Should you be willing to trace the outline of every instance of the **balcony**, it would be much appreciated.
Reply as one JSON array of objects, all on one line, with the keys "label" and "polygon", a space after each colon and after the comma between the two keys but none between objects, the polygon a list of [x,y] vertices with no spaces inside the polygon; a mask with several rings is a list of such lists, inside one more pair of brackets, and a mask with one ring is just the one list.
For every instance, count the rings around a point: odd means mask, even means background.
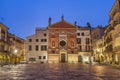
[{"label": "balcony", "polygon": [[114,53],[115,52],[120,51],[120,46],[117,46],[113,48]]},{"label": "balcony", "polygon": [[110,43],[112,40],[111,36],[110,38],[109,36],[106,40],[106,43]]},{"label": "balcony", "polygon": [[114,27],[119,24],[120,24],[120,19],[116,19],[118,20],[114,21],[113,26]]},{"label": "balcony", "polygon": [[107,27],[110,27],[106,30],[106,34],[107,34],[113,30],[114,30],[114,26],[110,25]]},{"label": "balcony", "polygon": [[10,51],[6,50],[0,50],[0,52],[6,53],[10,53]]},{"label": "balcony", "polygon": [[120,37],[120,32],[116,34],[115,33],[114,38],[116,38]]},{"label": "balcony", "polygon": [[113,52],[113,48],[112,45],[110,45],[105,48],[105,52]]},{"label": "balcony", "polygon": [[112,14],[112,17],[116,16],[116,14],[120,12],[120,9],[117,8],[117,10],[116,8]]}]

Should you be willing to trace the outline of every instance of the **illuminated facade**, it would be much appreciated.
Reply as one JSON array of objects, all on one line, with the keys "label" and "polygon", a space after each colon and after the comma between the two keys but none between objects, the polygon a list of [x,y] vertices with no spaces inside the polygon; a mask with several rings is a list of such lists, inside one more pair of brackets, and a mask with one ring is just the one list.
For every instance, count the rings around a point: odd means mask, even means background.
[{"label": "illuminated facade", "polygon": [[13,63],[18,63],[23,60],[24,60],[25,56],[24,39],[18,37],[8,32],[8,26],[7,28],[4,24],[0,23],[0,63],[1,65]]},{"label": "illuminated facade", "polygon": [[0,64],[5,63],[7,63],[8,58],[6,58],[10,55],[8,54],[9,52],[9,45],[7,41],[8,30],[8,26],[7,28],[4,24],[0,23]]},{"label": "illuminated facade", "polygon": [[105,47],[106,45],[106,50],[107,58],[108,62],[117,64],[120,63],[120,42],[119,44],[120,38],[120,0],[116,0],[116,1],[109,14],[110,18],[108,27],[106,28],[105,33],[106,44]]},{"label": "illuminated facade", "polygon": [[92,46],[93,50],[94,60],[96,62],[101,62],[105,61],[105,57],[104,52],[105,48],[104,47],[104,32],[105,28],[101,26],[97,26],[94,30],[93,29],[91,34],[92,38]]},{"label": "illuminated facade", "polygon": [[8,34],[9,50],[11,51],[9,51],[10,53],[10,62],[13,63],[20,63],[18,62],[22,61],[26,60],[25,47],[25,40],[13,34],[9,33]]},{"label": "illuminated facade", "polygon": [[[63,15],[61,18],[61,21],[54,24],[51,24],[51,18],[48,19],[49,24],[47,28],[47,29],[43,30],[46,32],[42,32],[42,30],[39,31],[42,33],[37,33],[34,35],[27,37],[26,43],[27,53],[27,59],[28,61],[32,61],[41,62],[41,61],[46,62],[46,61],[50,63],[67,62],[69,63],[74,62],[85,62],[83,61],[89,62],[89,55],[91,50],[90,33],[90,27],[80,27],[76,26],[76,21],[74,25],[69,23],[65,21]],[[43,52],[41,47],[43,46],[44,44],[46,47],[45,51]],[[35,47],[36,43],[39,47],[39,50],[36,51]],[[41,56],[45,56],[47,57],[43,60],[40,60],[44,58],[42,57],[39,59],[40,54]],[[41,42],[41,39],[46,39],[46,41],[45,43]],[[45,33],[47,34],[46,38],[45,36],[41,36]],[[35,42],[35,39],[39,39],[39,42]],[[29,51],[30,46],[31,46],[33,50]],[[31,38],[33,42],[29,42],[29,41]]]}]

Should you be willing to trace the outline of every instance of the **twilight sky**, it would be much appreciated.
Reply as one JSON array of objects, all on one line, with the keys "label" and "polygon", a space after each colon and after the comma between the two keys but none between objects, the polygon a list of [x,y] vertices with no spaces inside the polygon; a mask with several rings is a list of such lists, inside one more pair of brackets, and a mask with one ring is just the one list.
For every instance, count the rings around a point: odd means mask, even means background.
[{"label": "twilight sky", "polygon": [[20,37],[25,39],[26,37],[34,34],[35,32],[35,28],[38,27],[47,27],[48,23],[48,18],[51,17],[52,19],[52,23],[53,23],[57,22],[61,20],[61,16],[64,15],[64,19],[68,22],[72,24],[74,24],[74,21],[77,21],[77,25],[84,26],[85,26],[87,22],[90,22],[92,27],[97,27],[95,26],[100,25],[104,26],[108,24],[109,16],[110,15],[108,15],[115,1],[116,0],[0,0],[0,22],[4,23],[4,24],[10,28],[10,32]]}]

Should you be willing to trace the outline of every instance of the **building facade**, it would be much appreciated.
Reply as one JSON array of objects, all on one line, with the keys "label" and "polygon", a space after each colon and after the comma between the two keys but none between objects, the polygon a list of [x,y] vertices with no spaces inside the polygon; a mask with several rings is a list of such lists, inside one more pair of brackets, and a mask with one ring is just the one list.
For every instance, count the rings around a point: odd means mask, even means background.
[{"label": "building facade", "polygon": [[77,30],[77,46],[78,58],[78,62],[86,62],[90,60],[91,59],[93,59],[91,53],[91,40],[90,27],[78,27]]},{"label": "building facade", "polygon": [[48,58],[47,54],[48,56],[47,52],[48,46],[48,30],[46,29],[42,29],[38,28],[37,27],[36,32],[34,35],[27,37],[27,39],[25,43],[26,45],[26,53],[27,53],[26,57],[27,61],[31,61],[31,62],[35,61],[40,62],[47,62]]},{"label": "building facade", "polygon": [[0,63],[1,65],[14,63],[18,63],[23,60],[26,60],[24,59],[25,57],[25,52],[24,43],[24,39],[18,37],[8,32],[8,30],[9,28],[2,23],[0,23]]},{"label": "building facade", "polygon": [[98,63],[103,62],[105,61],[104,49],[105,51],[104,44],[104,32],[105,28],[106,27],[98,26],[93,30],[92,31],[91,35],[92,37],[92,45],[94,58],[93,58],[95,62],[100,62]]},{"label": "building facade", "polygon": [[25,40],[13,34],[9,33],[8,32],[8,37],[9,47],[10,57],[10,61],[13,65],[14,62],[16,64],[21,62],[19,61],[25,61],[26,60],[25,47]]},{"label": "building facade", "polygon": [[116,0],[116,1],[111,10],[109,14],[110,18],[108,27],[106,28],[105,32],[106,46],[105,44],[106,48],[106,53],[108,62],[111,63],[119,64],[120,62],[120,44],[119,39],[120,41],[120,0]]},{"label": "building facade", "polygon": [[7,39],[8,31],[8,27],[1,23],[0,24],[0,64],[4,63],[8,63],[7,62],[9,58],[8,59],[9,53],[9,44],[7,40],[9,39]]},{"label": "building facade", "polygon": [[[64,62],[72,63],[73,62],[80,62],[85,61],[83,55],[86,55],[87,61],[88,62],[90,61],[88,60],[89,56],[91,47],[90,38],[90,28],[86,27],[86,29],[84,26],[84,28],[76,26],[76,24],[71,24],[65,21],[63,15],[61,18],[61,21],[54,24],[51,24],[51,18],[48,19],[49,24],[47,28],[43,31],[44,30],[39,30],[39,32],[36,31],[37,33],[31,36],[27,37],[26,43],[27,53],[27,60],[29,61],[33,60],[31,61],[41,62],[41,58],[44,58],[43,62],[55,63]],[[36,42],[36,39],[39,38],[39,40],[43,39],[47,39],[46,40],[45,42]],[[35,50],[35,46],[37,45],[39,50],[37,51]],[[45,36],[44,37],[44,32],[47,35]],[[42,52],[42,47],[46,50],[43,50]],[[28,40],[32,39],[32,41],[31,42]],[[29,50],[30,48],[34,50]],[[42,57],[40,58],[40,56],[44,56]],[[78,47],[79,45],[79,49]]]}]

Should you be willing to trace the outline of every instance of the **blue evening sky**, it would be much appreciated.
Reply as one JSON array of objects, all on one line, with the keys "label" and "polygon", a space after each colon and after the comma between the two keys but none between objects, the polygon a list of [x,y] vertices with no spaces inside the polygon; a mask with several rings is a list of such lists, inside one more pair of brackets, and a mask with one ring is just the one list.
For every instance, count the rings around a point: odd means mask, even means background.
[{"label": "blue evening sky", "polygon": [[52,17],[52,23],[53,23],[57,22],[61,20],[61,17],[63,14],[66,21],[72,23],[70,24],[74,24],[74,21],[77,21],[77,25],[81,26],[85,26],[87,22],[90,22],[92,26],[93,27],[97,27],[95,26],[100,25],[104,26],[108,24],[109,16],[110,15],[108,15],[115,1],[116,0],[0,0],[0,22],[4,23],[4,24],[10,28],[10,30],[9,31],[14,34],[25,39],[26,37],[34,34],[35,32],[35,28],[38,27],[47,27],[48,23],[48,18],[51,17]]}]

